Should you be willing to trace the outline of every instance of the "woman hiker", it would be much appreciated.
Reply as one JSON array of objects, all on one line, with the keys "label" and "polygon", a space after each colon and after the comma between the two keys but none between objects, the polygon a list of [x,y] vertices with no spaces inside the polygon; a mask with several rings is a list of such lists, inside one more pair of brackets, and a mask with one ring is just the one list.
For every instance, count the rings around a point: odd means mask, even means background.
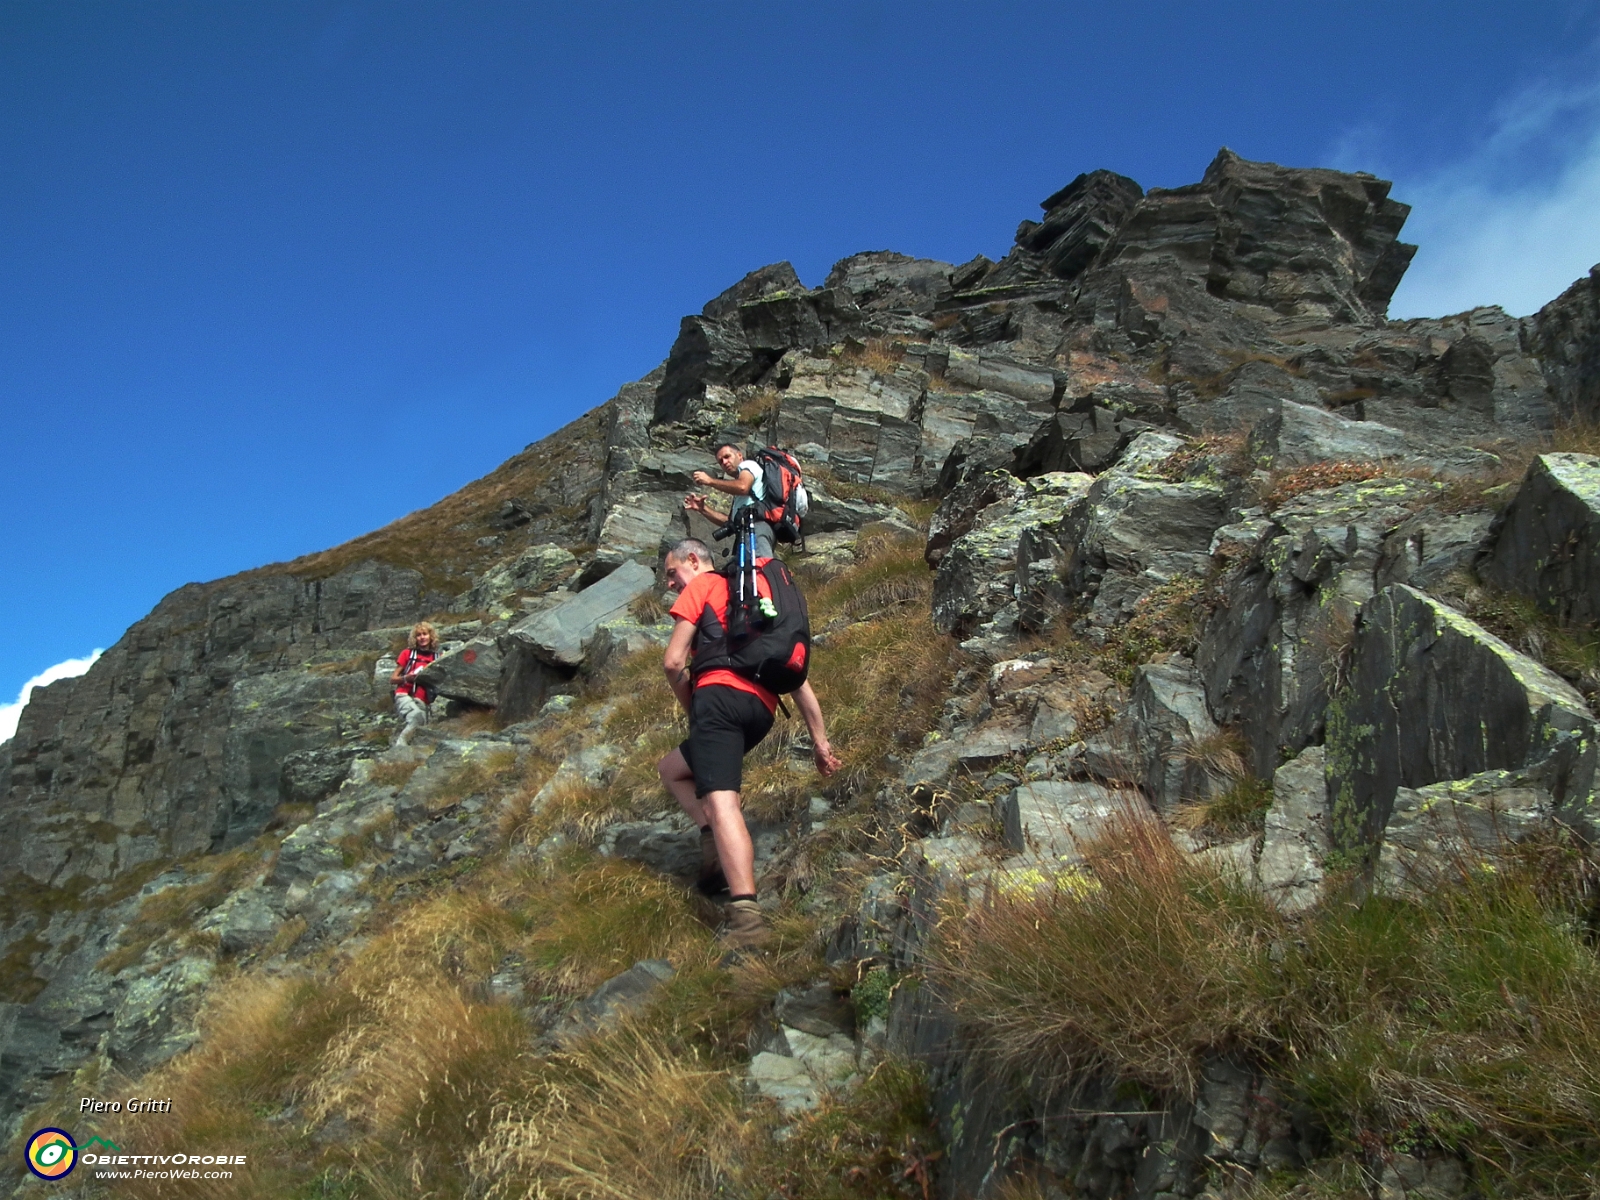
[{"label": "woman hiker", "polygon": [[431,692],[415,679],[417,675],[437,658],[437,637],[435,629],[428,621],[416,623],[411,632],[408,647],[400,653],[391,681],[395,688],[395,706],[402,725],[394,744],[407,747],[414,732],[428,723]]}]

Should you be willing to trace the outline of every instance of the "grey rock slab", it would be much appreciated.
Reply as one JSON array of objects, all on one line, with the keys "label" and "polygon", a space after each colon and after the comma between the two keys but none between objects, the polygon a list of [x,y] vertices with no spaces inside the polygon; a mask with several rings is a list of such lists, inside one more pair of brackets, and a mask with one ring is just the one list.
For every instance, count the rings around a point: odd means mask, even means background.
[{"label": "grey rock slab", "polygon": [[644,624],[629,616],[605,622],[598,627],[590,643],[586,668],[591,676],[603,674],[635,653],[663,649],[670,639],[673,627],[671,622]]},{"label": "grey rock slab", "polygon": [[1374,584],[1380,588],[1392,583],[1405,583],[1422,590],[1434,589],[1452,573],[1471,569],[1487,547],[1495,516],[1489,511],[1442,513],[1428,511],[1408,519],[1385,536],[1374,572]]},{"label": "grey rock slab", "polygon": [[1542,609],[1563,621],[1589,625],[1600,621],[1600,457],[1568,453],[1552,453],[1538,456],[1529,468],[1481,573],[1489,583],[1532,596]]},{"label": "grey rock slab", "polygon": [[829,983],[824,982],[805,988],[784,988],[774,999],[774,1015],[781,1024],[824,1039],[837,1034],[850,1035],[855,1028],[854,1011],[847,996],[840,996]]},{"label": "grey rock slab", "polygon": [[497,638],[479,638],[468,642],[463,646],[439,657],[419,674],[419,681],[443,697],[491,707],[497,705],[503,662]]},{"label": "grey rock slab", "polygon": [[1215,531],[1227,521],[1226,495],[1220,484],[1207,480],[1173,483],[1160,478],[1155,471],[1185,444],[1174,436],[1153,431],[1140,434],[1129,446],[1116,466],[1099,476],[1056,540],[1066,561],[1064,571],[1052,561],[1048,573],[1064,575],[1069,595],[1092,591],[1109,569],[1135,573],[1163,566],[1163,557],[1175,554],[1208,555]]},{"label": "grey rock slab", "polygon": [[857,1058],[854,1039],[836,1030],[823,1036],[797,1028],[783,1026],[782,1034],[791,1056],[805,1067],[806,1071],[821,1088],[831,1090],[842,1085],[855,1073]]},{"label": "grey rock slab", "polygon": [[598,549],[580,577],[582,583],[589,585],[625,562],[637,560],[653,567],[659,562],[664,545],[677,541],[688,534],[681,507],[683,495],[676,493],[640,492],[626,495],[611,506],[604,519],[597,542]]},{"label": "grey rock slab", "polygon": [[337,746],[297,751],[284,757],[280,783],[284,799],[290,803],[315,804],[337,791],[349,775],[352,763],[360,753],[360,746]]},{"label": "grey rock slab", "polygon": [[997,356],[985,354],[971,354],[952,348],[945,371],[945,378],[954,385],[976,391],[991,391],[1010,396],[1034,406],[1046,407],[1052,404],[1057,394],[1057,380],[1050,369],[1020,363]]},{"label": "grey rock slab", "polygon": [[1493,868],[1507,847],[1556,828],[1558,808],[1548,789],[1540,785],[1539,774],[1498,770],[1412,789],[1398,788],[1385,829],[1376,872],[1376,884],[1394,892],[1429,894],[1443,881],[1485,866]]},{"label": "grey rock slab", "polygon": [[1329,839],[1324,747],[1307,747],[1290,762],[1278,768],[1273,777],[1273,799],[1267,813],[1260,852],[1255,864],[1255,878],[1258,888],[1281,911],[1292,914],[1310,908],[1320,900],[1325,873],[1323,863],[1332,846]]},{"label": "grey rock slab", "polygon": [[1495,456],[1466,446],[1429,444],[1401,430],[1373,421],[1352,420],[1317,407],[1284,399],[1253,427],[1250,443],[1251,458],[1259,465],[1285,470],[1332,461],[1360,462],[1390,460],[1409,462],[1448,475],[1467,475],[1491,470],[1499,463]]},{"label": "grey rock slab", "polygon": [[641,563],[629,561],[555,608],[537,614],[512,626],[505,637],[527,647],[542,660],[554,666],[572,668],[583,662],[588,642],[602,623],[624,614],[633,600],[656,586],[655,572]]},{"label": "grey rock slab", "polygon": [[1019,854],[1035,853],[1042,862],[1071,866],[1083,862],[1080,845],[1101,835],[1110,823],[1137,809],[1125,793],[1119,793],[1096,783],[1039,781],[1020,785],[1002,800],[1000,810],[1006,846]]},{"label": "grey rock slab", "polygon": [[599,849],[602,854],[639,862],[665,874],[682,877],[693,877],[701,867],[699,830],[684,816],[662,820],[627,822],[606,827],[601,834]]},{"label": "grey rock slab", "polygon": [[[1429,524],[1407,525],[1413,511],[1438,493],[1439,485],[1425,480],[1378,478],[1305,493],[1279,506],[1267,532],[1228,583],[1223,606],[1208,620],[1195,657],[1215,719],[1244,733],[1251,768],[1258,777],[1267,778],[1284,759],[1321,740],[1331,685],[1359,607],[1373,595],[1375,574],[1386,550],[1393,550],[1396,564],[1407,555],[1402,541],[1385,541],[1406,529],[1427,540]],[[1436,546],[1428,542],[1418,556],[1433,566]]]},{"label": "grey rock slab", "polygon": [[227,954],[237,954],[252,950],[271,941],[283,923],[284,916],[274,905],[275,895],[267,888],[256,886],[233,892],[196,926],[202,931],[214,932],[219,936],[221,949]]},{"label": "grey rock slab", "polygon": [[1347,684],[1332,701],[1327,722],[1327,766],[1333,842],[1341,849],[1375,844],[1389,819],[1396,791],[1497,770],[1514,770],[1557,755],[1549,786],[1558,804],[1582,801],[1593,787],[1596,751],[1594,719],[1578,692],[1548,669],[1522,655],[1449,606],[1406,585],[1390,585],[1361,607]]}]

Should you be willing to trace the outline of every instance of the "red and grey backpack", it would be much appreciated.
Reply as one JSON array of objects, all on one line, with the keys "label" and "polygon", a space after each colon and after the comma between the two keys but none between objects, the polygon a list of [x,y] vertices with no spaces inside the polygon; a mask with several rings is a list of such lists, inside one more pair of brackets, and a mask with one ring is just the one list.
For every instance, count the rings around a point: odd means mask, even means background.
[{"label": "red and grey backpack", "polygon": [[776,542],[783,544],[802,541],[801,525],[809,507],[809,497],[804,486],[801,469],[797,458],[788,451],[770,446],[756,452],[752,458],[762,469],[762,495],[760,518],[772,525]]},{"label": "red and grey backpack", "polygon": [[[699,617],[691,674],[695,679],[712,669],[729,669],[778,695],[793,693],[806,682],[810,661],[811,636],[806,601],[785,564],[775,557],[758,566],[734,563],[723,571],[730,584],[726,626],[708,603]],[[756,593],[755,573],[764,575],[771,593],[765,605]],[[745,573],[743,590],[738,576]]]}]

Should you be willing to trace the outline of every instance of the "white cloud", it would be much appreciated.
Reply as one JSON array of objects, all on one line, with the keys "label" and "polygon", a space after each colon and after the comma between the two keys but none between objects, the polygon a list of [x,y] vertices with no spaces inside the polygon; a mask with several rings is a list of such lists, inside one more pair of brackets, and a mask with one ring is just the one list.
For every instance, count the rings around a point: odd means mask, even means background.
[{"label": "white cloud", "polygon": [[1361,147],[1375,140],[1370,130],[1348,134],[1337,154],[1346,168],[1373,170],[1395,180],[1393,197],[1414,207],[1401,237],[1420,248],[1390,307],[1391,317],[1438,316],[1496,303],[1515,315],[1529,315],[1556,297],[1600,259],[1600,85],[1563,89],[1544,87],[1521,92],[1500,108],[1486,136],[1470,155],[1444,168],[1421,174],[1375,165],[1371,155],[1363,165]]},{"label": "white cloud", "polygon": [[96,649],[87,657],[70,659],[54,665],[30,679],[23,685],[15,702],[0,705],[0,743],[7,741],[14,735],[22,710],[26,704],[33,689],[63,679],[79,676],[86,672],[103,653],[102,649]]}]

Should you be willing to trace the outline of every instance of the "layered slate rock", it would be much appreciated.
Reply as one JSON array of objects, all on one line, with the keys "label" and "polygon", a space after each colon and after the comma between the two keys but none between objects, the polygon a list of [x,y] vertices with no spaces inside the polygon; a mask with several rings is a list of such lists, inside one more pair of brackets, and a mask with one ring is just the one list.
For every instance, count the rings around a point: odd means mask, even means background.
[{"label": "layered slate rock", "polygon": [[[1192,661],[1176,656],[1165,662],[1147,664],[1137,668],[1129,705],[1115,729],[1108,749],[1101,749],[1101,757],[1125,756],[1126,765],[1158,809],[1171,810],[1181,802],[1199,800],[1223,790],[1227,782],[1208,762],[1206,754],[1221,733],[1208,710],[1202,684]],[[1113,760],[1104,764],[1112,772],[1117,765]]]},{"label": "layered slate rock", "polygon": [[[1224,605],[1209,620],[1195,656],[1212,712],[1221,723],[1239,728],[1246,738],[1253,773],[1266,779],[1284,759],[1321,740],[1332,679],[1336,679],[1357,611],[1375,591],[1374,575],[1386,550],[1397,558],[1406,552],[1404,544],[1387,541],[1438,488],[1425,480],[1380,478],[1307,492],[1280,505],[1270,517],[1261,513],[1217,531],[1217,551],[1232,550],[1241,561]],[[1440,566],[1471,556],[1458,545]]]},{"label": "layered slate rock", "polygon": [[1600,621],[1600,456],[1565,453],[1539,455],[1532,464],[1507,514],[1494,548],[1479,572],[1487,582],[1532,596],[1543,610],[1565,623],[1594,624]]},{"label": "layered slate rock", "polygon": [[[1397,241],[1410,208],[1389,198],[1390,183],[1368,175],[1313,169],[1287,169],[1275,164],[1251,162],[1224,148],[1213,161],[1199,184],[1177,189],[1153,189],[1135,206],[1102,257],[1108,263],[1131,264],[1160,257],[1177,264],[1211,295],[1297,315],[1314,315],[1360,324],[1382,315],[1417,247]],[[1282,270],[1291,261],[1297,266],[1293,273]]]},{"label": "layered slate rock", "polygon": [[529,548],[512,559],[489,570],[452,606],[455,611],[474,612],[497,607],[518,594],[536,595],[545,593],[566,582],[577,570],[577,560],[569,550],[552,543],[544,543]]},{"label": "layered slate rock", "polygon": [[1596,753],[1594,719],[1576,689],[1440,601],[1404,585],[1390,585],[1363,606],[1358,621],[1348,684],[1330,705],[1327,727],[1327,774],[1332,817],[1330,832],[1336,845],[1349,849],[1374,844],[1388,822],[1398,788],[1416,788],[1496,770],[1514,770],[1556,755],[1547,786],[1558,805],[1585,799],[1594,784]]},{"label": "layered slate rock", "polygon": [[1104,169],[1079,175],[1065,187],[1040,203],[1045,212],[1042,222],[1025,222],[1018,232],[1018,245],[1039,255],[1046,270],[1064,279],[1073,279],[1095,260],[1145,193],[1138,183],[1129,178]]},{"label": "layered slate rock", "polygon": [[1017,602],[1018,551],[1025,534],[1061,526],[1085,499],[1094,481],[1084,473],[1051,473],[1027,481],[1012,500],[991,505],[978,516],[972,529],[954,542],[939,561],[933,592],[933,618],[936,629],[965,636]]},{"label": "layered slate rock", "polygon": [[[343,726],[357,732],[366,720],[370,694],[359,674],[310,676],[282,668],[349,642],[362,631],[400,625],[443,603],[426,591],[420,573],[367,561],[318,581],[265,572],[176,590],[133,627],[82,676],[37,689],[21,716],[11,751],[10,788],[0,800],[0,812],[15,835],[0,846],[0,872],[59,882],[80,875],[99,880],[160,855],[200,854],[241,843],[262,830],[281,797],[281,763],[287,754],[336,742]],[[82,831],[94,822],[106,822],[108,835],[85,840]]]}]

